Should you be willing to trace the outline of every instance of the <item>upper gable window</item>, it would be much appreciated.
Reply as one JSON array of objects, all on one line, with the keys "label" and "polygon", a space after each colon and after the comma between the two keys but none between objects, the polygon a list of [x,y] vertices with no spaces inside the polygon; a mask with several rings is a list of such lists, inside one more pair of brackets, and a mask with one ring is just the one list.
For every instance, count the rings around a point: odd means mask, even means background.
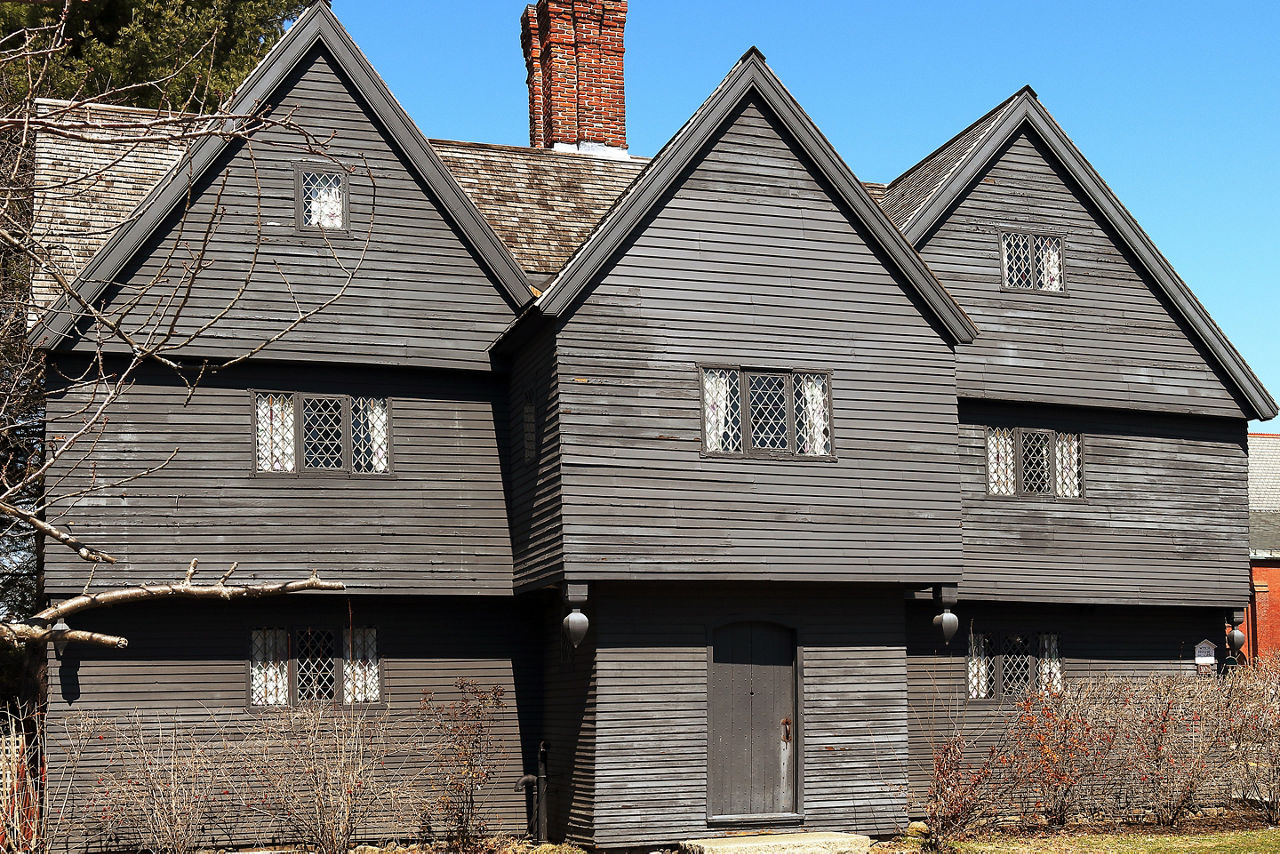
[{"label": "upper gable window", "polygon": [[1001,496],[1024,495],[1040,495],[1074,499],[1082,497],[1082,463],[1080,434],[1007,427],[988,427],[986,433],[988,494]]},{"label": "upper gable window", "polygon": [[830,374],[826,372],[796,371],[745,371],[735,368],[703,368],[702,373],[704,450],[710,454],[760,456],[794,455],[813,457],[830,457],[832,453],[830,397]]},{"label": "upper gable window", "polygon": [[391,467],[390,417],[387,399],[371,397],[323,396],[282,393],[257,393],[255,397],[256,437],[256,470],[260,472],[295,473],[300,470],[308,472],[349,472],[359,474],[387,474]]},{"label": "upper gable window", "polygon": [[347,226],[347,187],[344,173],[337,171],[300,167],[297,184],[298,204],[298,223],[304,230],[344,231]]},{"label": "upper gable window", "polygon": [[1062,238],[1057,236],[1007,232],[1001,234],[1003,265],[1003,288],[1010,290],[1025,290],[1055,292],[1064,292],[1062,248]]}]

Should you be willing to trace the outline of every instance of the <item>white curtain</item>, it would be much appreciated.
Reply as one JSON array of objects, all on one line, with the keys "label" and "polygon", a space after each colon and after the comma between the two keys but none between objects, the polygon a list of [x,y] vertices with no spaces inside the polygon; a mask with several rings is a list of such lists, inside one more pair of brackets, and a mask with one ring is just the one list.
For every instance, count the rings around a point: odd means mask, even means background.
[{"label": "white curtain", "polygon": [[706,438],[706,450],[714,452],[724,452],[728,450],[725,446],[725,435],[728,422],[728,409],[729,385],[731,377],[736,378],[731,371],[716,369],[708,369],[703,372],[704,390],[704,426]]},{"label": "white curtain", "polygon": [[295,467],[294,411],[292,396],[273,394],[258,394],[257,399],[257,434],[256,451],[258,471],[293,472]]},{"label": "white curtain", "polygon": [[263,629],[252,631],[253,658],[251,668],[251,706],[282,706],[288,704],[287,641],[285,629]]},{"label": "white curtain", "polygon": [[1014,495],[1016,488],[1014,445],[1014,434],[1012,428],[992,427],[987,430],[988,480],[988,492],[993,495]]},{"label": "white curtain", "polygon": [[379,702],[380,695],[379,662],[376,647],[376,629],[366,628],[352,628],[345,633],[344,678],[344,702],[350,704]]},{"label": "white curtain", "polygon": [[1041,634],[1040,638],[1039,663],[1039,683],[1041,691],[1050,692],[1060,692],[1062,688],[1062,670],[1058,634]]},{"label": "white curtain", "polygon": [[1059,238],[1039,238],[1039,251],[1040,274],[1039,289],[1047,291],[1062,291],[1062,280],[1061,244]]},{"label": "white curtain", "polygon": [[984,699],[992,696],[991,685],[991,663],[986,641],[986,636],[982,634],[971,634],[969,640],[969,647],[967,663],[967,672],[968,694],[970,699]]},{"label": "white curtain", "polygon": [[830,453],[829,413],[827,408],[826,377],[821,374],[802,374],[796,376],[798,402],[803,412],[803,427],[798,438],[799,450],[802,455],[826,455]]}]

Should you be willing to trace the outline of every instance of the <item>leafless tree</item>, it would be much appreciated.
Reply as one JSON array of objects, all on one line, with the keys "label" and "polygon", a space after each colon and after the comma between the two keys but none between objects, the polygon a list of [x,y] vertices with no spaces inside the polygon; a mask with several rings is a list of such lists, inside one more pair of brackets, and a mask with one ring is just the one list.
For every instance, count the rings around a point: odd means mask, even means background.
[{"label": "leafless tree", "polygon": [[[167,89],[160,79],[56,101],[45,98],[46,84],[67,49],[65,2],[63,21],[0,37],[0,398],[0,535],[4,538],[0,568],[0,637],[14,647],[52,640],[124,646],[123,637],[54,628],[65,616],[101,606],[164,598],[247,598],[342,586],[313,577],[277,584],[232,584],[230,568],[211,584],[194,581],[195,561],[176,547],[174,583],[97,590],[92,567],[117,563],[117,555],[74,534],[74,516],[90,493],[117,489],[167,464],[74,486],[68,473],[94,466],[98,440],[113,408],[134,384],[140,369],[157,366],[173,373],[193,394],[200,382],[256,355],[341,298],[360,266],[331,253],[341,281],[320,298],[300,298],[279,269],[262,259],[259,240],[245,250],[252,255],[235,291],[213,308],[192,316],[190,309],[210,262],[205,252],[223,224],[224,179],[201,191],[214,196],[214,214],[193,218],[188,207],[198,187],[184,153],[213,138],[242,145],[251,160],[265,132],[294,155],[329,159],[329,140],[310,133],[288,113],[262,104],[236,104],[214,112],[191,113],[202,92],[160,110],[118,109],[133,91]],[[137,181],[144,161],[159,176],[155,164],[173,164],[175,180],[186,180],[188,203],[157,271],[144,283],[118,288],[110,302],[86,299],[77,281],[84,260],[133,217],[47,218],[40,206],[93,208],[102,202],[105,184],[119,192],[119,179]],[[290,316],[240,351],[217,359],[191,357],[192,345],[229,317],[252,283],[269,277],[293,298]],[[83,402],[71,413],[50,419],[41,402],[50,367],[27,338],[30,325],[56,311],[68,316],[89,344],[89,356],[74,376],[59,376],[59,383]],[[81,596],[41,608],[35,555],[40,541],[72,551],[91,568]],[[94,152],[78,172],[48,171],[39,156],[52,143]],[[264,224],[261,201],[257,201],[257,226]]]}]

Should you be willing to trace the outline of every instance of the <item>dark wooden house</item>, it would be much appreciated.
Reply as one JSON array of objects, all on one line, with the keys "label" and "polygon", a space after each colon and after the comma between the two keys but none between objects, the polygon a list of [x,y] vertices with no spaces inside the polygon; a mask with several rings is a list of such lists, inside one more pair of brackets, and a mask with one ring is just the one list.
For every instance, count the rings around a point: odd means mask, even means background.
[{"label": "dark wooden house", "polygon": [[[1083,674],[1192,667],[1193,645],[1237,622],[1249,596],[1246,422],[1276,415],[1275,403],[1176,273],[1037,99],[1023,88],[889,185],[861,183],[753,48],[650,161],[626,154],[621,67],[624,0],[542,0],[523,15],[533,148],[426,140],[322,2],[311,7],[239,90],[237,105],[268,104],[327,139],[329,159],[300,159],[283,140],[204,141],[187,151],[80,274],[84,299],[131,301],[123,321],[140,332],[174,323],[191,359],[231,356],[272,337],[305,305],[331,304],[193,394],[161,367],[141,373],[81,465],[65,464],[54,478],[68,494],[154,467],[157,473],[67,504],[79,534],[123,557],[94,578],[98,586],[172,580],[192,557],[255,579],[294,579],[316,570],[348,589],[255,605],[175,604],[85,615],[84,627],[129,634],[127,651],[73,649],[50,663],[50,721],[80,709],[237,718],[304,701],[409,708],[460,676],[509,690],[504,779],[493,804],[510,830],[526,828],[530,804],[510,788],[546,754],[549,835],[608,850],[652,846],[682,838],[781,827],[887,834],[904,825],[935,735],[958,719],[979,721],[1009,696]],[[95,351],[94,336],[55,304],[32,333],[68,377]],[[46,551],[46,592],[57,600],[82,589],[88,567],[69,552]],[[93,389],[53,382],[50,414],[72,419]],[[208,235],[198,272],[175,263],[195,226]],[[932,621],[946,608],[960,620],[950,645]],[[184,274],[191,284],[180,314],[165,295]],[[588,621],[580,646],[568,643],[564,622]]]}]

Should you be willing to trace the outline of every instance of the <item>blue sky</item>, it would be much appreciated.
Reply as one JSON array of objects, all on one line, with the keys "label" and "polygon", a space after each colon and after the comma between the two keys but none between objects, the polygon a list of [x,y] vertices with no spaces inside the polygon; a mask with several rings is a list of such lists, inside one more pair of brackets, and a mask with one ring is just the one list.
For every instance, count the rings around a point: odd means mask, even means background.
[{"label": "blue sky", "polygon": [[[628,132],[633,154],[651,155],[680,127],[747,47],[754,43],[861,179],[888,181],[1028,82],[1196,293],[1275,396],[1280,394],[1280,274],[1276,262],[1280,228],[1280,3],[1080,2],[1070,4],[979,2],[692,0],[630,0],[626,37]],[[527,145],[527,97],[519,38],[520,0],[333,0],[333,8],[426,134],[432,137]],[[1280,419],[1264,428],[1280,432]]]}]

